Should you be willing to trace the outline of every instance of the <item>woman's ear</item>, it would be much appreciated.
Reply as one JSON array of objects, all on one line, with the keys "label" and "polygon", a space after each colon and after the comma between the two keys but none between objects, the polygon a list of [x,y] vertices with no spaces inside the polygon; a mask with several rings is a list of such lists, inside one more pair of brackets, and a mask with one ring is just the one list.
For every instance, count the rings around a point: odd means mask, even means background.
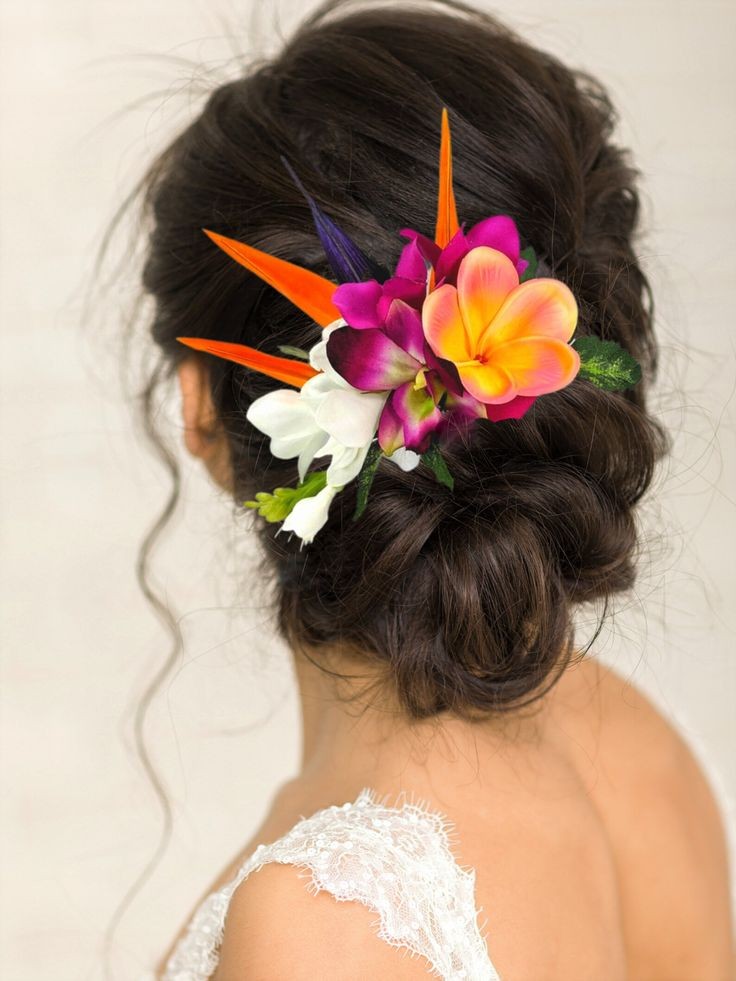
[{"label": "woman's ear", "polygon": [[182,400],[182,417],[184,433],[184,445],[190,454],[203,461],[211,477],[224,489],[231,490],[231,472],[228,444],[211,397],[208,371],[201,358],[190,356],[182,360],[177,368],[178,377]]}]

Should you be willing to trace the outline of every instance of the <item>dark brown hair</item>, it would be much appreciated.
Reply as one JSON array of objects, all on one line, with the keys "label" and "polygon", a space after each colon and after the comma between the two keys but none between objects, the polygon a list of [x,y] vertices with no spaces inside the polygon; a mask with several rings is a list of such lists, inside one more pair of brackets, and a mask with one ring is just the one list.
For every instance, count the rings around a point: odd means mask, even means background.
[{"label": "dark brown hair", "polygon": [[633,245],[640,204],[629,154],[614,142],[615,111],[597,80],[530,46],[492,17],[460,2],[365,4],[329,0],[308,17],[278,53],[211,92],[201,113],[156,159],[142,182],[144,217],[151,220],[142,284],[156,305],[151,331],[160,359],[140,402],[149,416],[153,390],[191,351],[174,339],[183,335],[246,343],[277,355],[280,345],[312,346],[320,330],[283,297],[227,257],[201,231],[207,227],[332,278],[308,209],[279,158],[286,155],[315,199],[364,251],[391,269],[405,241],[397,232],[404,225],[433,234],[441,107],[448,107],[452,131],[454,184],[459,217],[468,226],[491,214],[509,214],[553,275],[568,283],[580,305],[578,332],[618,341],[642,363],[643,380],[624,392],[606,392],[579,377],[561,391],[539,398],[522,419],[479,423],[445,454],[456,484],[452,494],[423,466],[407,474],[390,464],[379,467],[365,516],[354,523],[355,483],[335,498],[327,524],[308,547],[241,507],[256,491],[296,483],[296,463],[271,457],[267,438],[244,418],[249,402],[279,384],[226,361],[206,356],[215,402],[232,458],[234,504],[244,523],[255,522],[273,585],[278,624],[285,637],[320,663],[320,653],[338,649],[378,666],[410,718],[428,718],[446,710],[470,719],[521,707],[548,690],[574,655],[572,616],[576,604],[608,598],[633,587],[638,543],[635,507],[652,482],[656,462],[669,450],[667,434],[646,411],[645,393],[658,367],[650,290]]}]

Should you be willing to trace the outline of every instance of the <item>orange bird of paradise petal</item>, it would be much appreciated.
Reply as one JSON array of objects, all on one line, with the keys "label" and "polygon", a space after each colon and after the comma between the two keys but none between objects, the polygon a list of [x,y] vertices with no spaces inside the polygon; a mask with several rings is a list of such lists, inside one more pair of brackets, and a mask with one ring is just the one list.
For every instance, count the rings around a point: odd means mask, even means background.
[{"label": "orange bird of paradise petal", "polygon": [[[439,162],[439,174],[437,208],[437,214],[435,230],[435,243],[443,249],[456,233],[459,227],[453,187],[451,139],[447,107],[443,107],[441,122],[441,136]],[[434,268],[430,268],[429,290],[434,289],[435,281],[435,275]]]},{"label": "orange bird of paradise petal", "polygon": [[276,257],[256,248],[207,229],[202,229],[208,237],[232,258],[277,290],[323,328],[342,316],[332,301],[332,296],[338,284],[295,264]]},{"label": "orange bird of paradise petal", "polygon": [[242,344],[190,337],[177,337],[176,340],[190,347],[245,366],[275,379],[295,386],[299,388],[308,380],[319,373],[307,363],[264,353],[254,348]]}]

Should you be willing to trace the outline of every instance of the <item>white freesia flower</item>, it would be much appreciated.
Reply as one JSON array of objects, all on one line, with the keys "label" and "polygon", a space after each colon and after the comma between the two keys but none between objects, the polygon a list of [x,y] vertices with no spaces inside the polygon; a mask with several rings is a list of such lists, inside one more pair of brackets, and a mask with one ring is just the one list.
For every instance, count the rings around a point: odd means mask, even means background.
[{"label": "white freesia flower", "polygon": [[339,492],[339,488],[328,484],[316,495],[299,500],[284,520],[280,530],[295,532],[301,538],[304,543],[310,543],[316,534],[323,526],[327,520],[329,508],[333,498]]},{"label": "white freesia flower", "polygon": [[[327,359],[326,346],[331,331],[347,324],[340,318],[323,329],[322,339],[310,349],[310,363],[319,373],[305,382],[301,389],[279,389],[254,400],[247,412],[247,419],[269,437],[271,454],[280,459],[298,458],[299,481],[304,480],[309,467],[315,457],[330,456],[331,460],[326,472],[327,486],[315,496],[299,500],[282,524],[282,530],[294,531],[305,541],[310,541],[325,522],[331,501],[340,489],[359,474],[377,430],[380,416],[389,392],[360,392],[338,374]],[[401,447],[388,457],[407,472],[419,464],[420,455]]]},{"label": "white freesia flower", "polygon": [[409,471],[415,468],[421,460],[421,455],[404,447],[399,447],[387,458],[398,465],[405,471]]}]

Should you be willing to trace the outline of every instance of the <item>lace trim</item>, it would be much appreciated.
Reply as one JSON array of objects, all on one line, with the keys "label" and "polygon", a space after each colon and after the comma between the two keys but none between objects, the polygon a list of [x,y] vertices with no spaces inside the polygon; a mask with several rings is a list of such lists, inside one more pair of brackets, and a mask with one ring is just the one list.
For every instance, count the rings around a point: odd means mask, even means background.
[{"label": "lace trim", "polygon": [[314,893],[325,890],[339,901],[359,901],[378,915],[377,935],[391,946],[407,948],[412,956],[423,956],[429,963],[429,974],[450,981],[501,981],[488,956],[485,940],[479,929],[474,897],[476,871],[459,867],[449,846],[455,836],[454,823],[425,803],[416,801],[390,806],[370,788],[364,788],[354,802],[330,806],[309,817],[302,817],[292,829],[274,843],[258,845],[230,883],[204,900],[167,964],[163,981],[207,981],[216,970],[228,906],[234,891],[251,872],[272,861],[295,865],[310,878],[307,888]]}]

